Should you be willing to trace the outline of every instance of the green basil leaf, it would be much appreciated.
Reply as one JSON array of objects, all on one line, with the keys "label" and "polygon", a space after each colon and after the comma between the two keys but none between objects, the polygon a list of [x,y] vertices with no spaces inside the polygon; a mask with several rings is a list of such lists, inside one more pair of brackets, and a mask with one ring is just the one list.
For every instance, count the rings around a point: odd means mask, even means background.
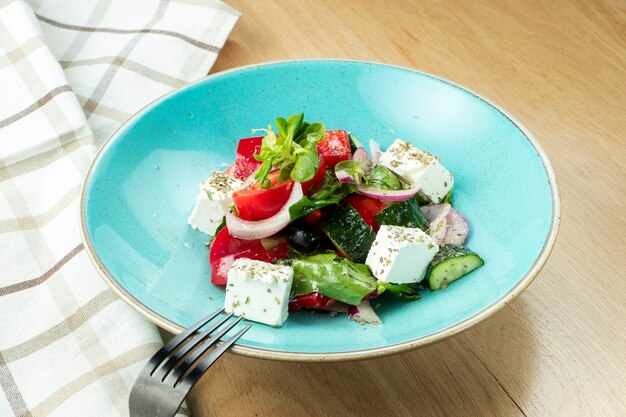
[{"label": "green basil leaf", "polygon": [[407,301],[413,301],[418,300],[420,296],[418,292],[422,287],[421,285],[416,283],[410,284],[395,284],[378,281],[378,285],[377,292],[379,295],[385,292],[389,292],[393,297]]},{"label": "green basil leaf", "polygon": [[327,171],[324,176],[322,183],[317,192],[311,197],[315,200],[322,200],[330,198],[341,186],[335,175],[331,172]]},{"label": "green basil leaf", "polygon": [[338,204],[350,194],[354,192],[354,185],[350,184],[343,184],[339,183],[333,173],[327,172],[321,185],[319,190],[310,197],[304,197],[298,201],[289,208],[290,217],[292,221],[302,217],[318,209],[332,205]]},{"label": "green basil leaf", "polygon": [[298,257],[292,261],[292,266],[294,274],[291,296],[296,296],[316,292],[350,305],[358,305],[364,297],[377,289],[377,282],[366,265],[352,262],[345,258],[339,257],[332,253]]},{"label": "green basil leaf", "polygon": [[378,165],[365,176],[365,180],[368,185],[373,187],[385,190],[399,190],[403,189],[401,181],[396,177],[394,173],[382,165]]}]

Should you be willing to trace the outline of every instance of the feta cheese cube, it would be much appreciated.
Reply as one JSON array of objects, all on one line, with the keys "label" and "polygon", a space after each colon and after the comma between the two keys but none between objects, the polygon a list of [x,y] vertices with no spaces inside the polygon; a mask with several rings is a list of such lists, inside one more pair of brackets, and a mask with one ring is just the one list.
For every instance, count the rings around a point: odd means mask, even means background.
[{"label": "feta cheese cube", "polygon": [[409,143],[400,139],[397,139],[380,157],[380,164],[393,171],[410,181],[412,185],[420,187],[420,193],[434,203],[440,203],[452,188],[454,183],[453,178],[449,171],[440,163],[438,159],[428,152],[420,150]]},{"label": "feta cheese cube", "polygon": [[400,284],[405,283],[413,283],[421,281],[424,277],[430,262],[438,251],[439,247],[428,234],[419,229],[386,225],[382,225],[370,250],[365,262],[370,268],[375,277],[380,281]]},{"label": "feta cheese cube", "polygon": [[282,325],[288,316],[288,305],[293,279],[293,269],[288,266],[276,265],[260,261],[243,258],[238,258],[228,271],[228,283],[226,287],[225,311],[247,319],[277,327]]},{"label": "feta cheese cube", "polygon": [[217,228],[221,223],[227,209],[232,203],[232,193],[237,190],[243,187],[242,181],[231,177],[221,172],[212,172],[210,177],[199,184],[199,192],[194,209],[188,219],[188,223],[195,229],[209,235],[214,235]]}]

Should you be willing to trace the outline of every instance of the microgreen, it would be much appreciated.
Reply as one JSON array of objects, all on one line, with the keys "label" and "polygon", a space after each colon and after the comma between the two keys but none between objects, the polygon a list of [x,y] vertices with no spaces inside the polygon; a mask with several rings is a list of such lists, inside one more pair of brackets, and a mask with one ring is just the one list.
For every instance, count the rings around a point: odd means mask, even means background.
[{"label": "microgreen", "polygon": [[323,124],[304,122],[304,113],[299,113],[286,119],[282,117],[276,118],[276,126],[278,130],[278,135],[269,124],[267,129],[257,129],[265,132],[259,154],[255,155],[255,159],[263,163],[256,172],[255,177],[259,182],[262,188],[270,188],[271,182],[266,178],[273,168],[280,169],[279,182],[289,177],[298,182],[305,182],[311,180],[315,175],[319,167],[319,159],[316,145],[324,138],[326,130]]}]

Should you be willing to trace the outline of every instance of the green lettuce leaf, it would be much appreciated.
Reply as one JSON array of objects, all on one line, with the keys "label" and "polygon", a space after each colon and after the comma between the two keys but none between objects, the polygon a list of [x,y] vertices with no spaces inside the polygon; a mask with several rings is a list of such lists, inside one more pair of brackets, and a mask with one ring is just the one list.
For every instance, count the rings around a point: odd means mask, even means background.
[{"label": "green lettuce leaf", "polygon": [[366,295],[377,289],[378,284],[367,265],[354,263],[345,258],[338,257],[333,253],[323,253],[310,256],[301,256],[291,260],[291,265],[294,270],[294,278],[292,288],[292,297],[316,292],[350,305],[358,305]]},{"label": "green lettuce leaf", "polygon": [[378,281],[378,285],[377,292],[379,295],[385,292],[390,293],[393,297],[404,300],[409,301],[414,301],[420,298],[418,291],[423,287],[419,284],[395,284]]},{"label": "green lettuce leaf", "polygon": [[298,201],[289,208],[290,216],[291,220],[293,221],[306,215],[320,208],[332,205],[336,205],[354,191],[354,185],[350,184],[340,184],[333,172],[326,171],[323,181],[318,191],[310,197],[304,197]]}]

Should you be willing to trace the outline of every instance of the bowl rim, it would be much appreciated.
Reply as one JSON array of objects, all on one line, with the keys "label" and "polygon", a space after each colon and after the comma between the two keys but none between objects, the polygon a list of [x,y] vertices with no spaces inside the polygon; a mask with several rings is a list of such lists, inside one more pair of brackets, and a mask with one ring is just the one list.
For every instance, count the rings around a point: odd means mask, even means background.
[{"label": "bowl rim", "polygon": [[282,60],[265,62],[237,67],[211,74],[173,90],[159,97],[135,112],[111,133],[98,149],[91,162],[81,188],[80,201],[80,229],[84,246],[92,262],[103,279],[117,294],[123,300],[135,310],[158,326],[174,334],[182,332],[184,328],[143,304],[121,285],[103,264],[87,232],[86,213],[86,192],[89,187],[94,169],[103,154],[120,131],[126,127],[129,122],[157,103],[183,90],[211,79],[221,77],[234,72],[255,68],[288,64],[321,62],[361,64],[392,68],[419,74],[441,81],[466,92],[483,101],[498,111],[520,131],[537,153],[545,170],[550,188],[552,203],[552,217],[549,231],[539,254],[529,269],[512,289],[484,309],[457,323],[441,330],[412,340],[376,348],[341,352],[289,352],[235,344],[229,349],[233,353],[258,358],[274,360],[302,362],[332,362],[368,359],[400,353],[427,346],[442,341],[470,328],[501,310],[523,292],[534,280],[544,266],[554,247],[560,225],[561,211],[560,196],[555,173],[545,152],[538,142],[526,127],[500,106],[481,95],[448,79],[419,70],[390,64],[372,61],[345,59],[314,58],[312,59]]}]

